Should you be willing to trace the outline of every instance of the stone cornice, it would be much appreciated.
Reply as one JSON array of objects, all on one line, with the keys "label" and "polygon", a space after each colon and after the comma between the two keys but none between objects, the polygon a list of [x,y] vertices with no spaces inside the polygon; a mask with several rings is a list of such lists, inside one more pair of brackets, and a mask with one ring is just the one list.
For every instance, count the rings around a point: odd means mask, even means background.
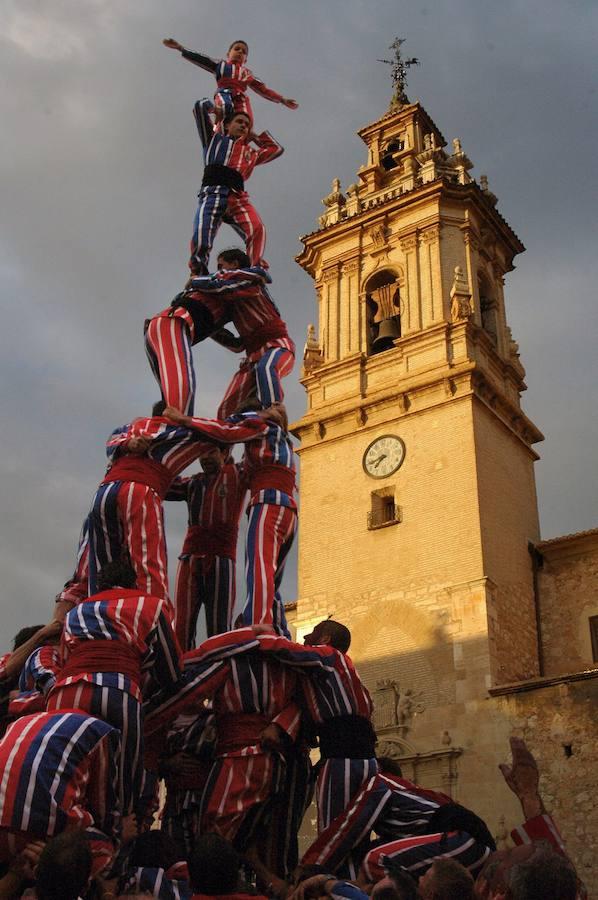
[{"label": "stone cornice", "polygon": [[488,690],[491,697],[507,696],[509,695],[538,690],[555,686],[564,685],[577,682],[598,680],[598,668],[580,672],[562,675],[534,678],[524,681],[510,683],[494,687]]},{"label": "stone cornice", "polygon": [[[412,205],[432,200],[450,200],[475,204],[481,217],[488,222],[495,232],[502,240],[511,258],[525,250],[524,246],[516,234],[496,209],[489,204],[479,186],[474,182],[463,185],[451,183],[443,178],[414,188],[385,200],[384,195],[394,194],[391,190],[382,191],[368,199],[376,201],[375,205],[339,222],[300,237],[305,249],[294,258],[313,278],[315,273],[315,261],[319,247],[328,244],[331,239],[337,240],[349,232],[371,224],[382,217],[397,214],[402,209]],[[438,218],[442,224],[443,213],[440,208]]]}]

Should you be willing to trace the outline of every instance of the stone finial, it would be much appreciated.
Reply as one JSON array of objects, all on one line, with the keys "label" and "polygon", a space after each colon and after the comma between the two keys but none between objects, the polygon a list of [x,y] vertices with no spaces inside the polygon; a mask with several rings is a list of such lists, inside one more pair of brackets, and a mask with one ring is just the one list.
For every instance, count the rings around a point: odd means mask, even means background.
[{"label": "stone finial", "polygon": [[461,140],[458,138],[454,138],[452,142],[453,147],[453,151],[454,155],[462,153],[462,147]]},{"label": "stone finial", "polygon": [[326,211],[319,220],[321,225],[323,220],[323,226],[337,223],[341,217],[347,200],[341,191],[341,184],[339,178],[334,178],[332,182],[332,189],[330,193],[322,199],[322,203],[326,207]]},{"label": "stone finial", "polygon": [[494,207],[497,202],[497,196],[489,189],[488,178],[486,175],[480,175],[480,187],[486,198]]},{"label": "stone finial", "polygon": [[346,207],[347,215],[350,216],[358,214],[361,210],[361,202],[359,196],[359,186],[355,183],[348,186],[346,192]]},{"label": "stone finial", "polygon": [[303,359],[303,368],[304,374],[307,374],[320,365],[323,361],[321,348],[316,336],[315,326],[311,322],[307,328],[307,338],[304,346]]},{"label": "stone finial", "polygon": [[453,322],[465,321],[471,318],[473,311],[471,290],[460,265],[454,268],[454,278],[450,293],[451,307],[451,318]]}]

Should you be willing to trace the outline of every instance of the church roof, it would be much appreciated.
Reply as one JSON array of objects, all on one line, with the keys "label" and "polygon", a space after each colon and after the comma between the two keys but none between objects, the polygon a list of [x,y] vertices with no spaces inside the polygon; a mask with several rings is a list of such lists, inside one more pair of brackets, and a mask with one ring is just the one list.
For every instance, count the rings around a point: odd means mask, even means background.
[{"label": "church roof", "polygon": [[537,544],[536,548],[541,551],[549,548],[555,545],[588,537],[598,536],[598,527],[578,532],[564,535],[542,541]]}]

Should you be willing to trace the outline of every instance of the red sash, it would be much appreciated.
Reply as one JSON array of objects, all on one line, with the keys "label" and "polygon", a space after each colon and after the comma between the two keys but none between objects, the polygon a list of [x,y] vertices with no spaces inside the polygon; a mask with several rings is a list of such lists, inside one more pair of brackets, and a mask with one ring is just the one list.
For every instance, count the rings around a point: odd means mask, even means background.
[{"label": "red sash", "polygon": [[210,527],[199,525],[190,526],[187,531],[181,555],[190,555],[211,557],[220,556],[234,559],[236,555],[236,549],[238,530],[236,526],[222,524]]},{"label": "red sash", "polygon": [[280,338],[288,338],[288,332],[285,323],[280,319],[276,319],[267,325],[259,327],[260,329],[247,335],[242,335],[243,343],[248,354],[252,353],[264,346],[270,341]]},{"label": "red sash", "polygon": [[265,716],[256,713],[252,714],[237,713],[218,717],[217,722],[217,731],[218,737],[216,749],[217,755],[228,753],[259,743],[260,736],[264,729],[270,724],[270,720]]},{"label": "red sash", "polygon": [[292,497],[294,492],[295,484],[295,476],[293,471],[284,466],[277,464],[260,466],[251,472],[250,481],[250,493],[252,496],[262,490],[271,489],[280,491]]},{"label": "red sash", "polygon": [[121,674],[129,678],[138,689],[141,681],[141,661],[139,651],[129,645],[117,640],[83,640],[70,651],[66,663],[58,675],[58,686],[65,678],[83,674],[87,675],[98,672]]},{"label": "red sash", "polygon": [[116,481],[127,481],[146,485],[152,489],[160,498],[164,499],[173,479],[172,474],[164,465],[148,458],[131,454],[127,454],[116,459],[102,482],[104,484]]}]

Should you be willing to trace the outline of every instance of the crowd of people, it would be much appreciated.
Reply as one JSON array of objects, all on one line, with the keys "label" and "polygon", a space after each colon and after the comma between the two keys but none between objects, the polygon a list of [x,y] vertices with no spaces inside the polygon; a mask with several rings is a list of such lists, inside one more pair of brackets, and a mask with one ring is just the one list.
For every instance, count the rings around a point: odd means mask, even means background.
[{"label": "crowd of people", "polygon": [[[217,76],[217,97],[194,105],[206,163],[192,240],[189,281],[170,306],[145,322],[146,352],[163,397],[151,414],[114,430],[107,443],[108,469],[94,496],[81,533],[75,571],[60,593],[49,625],[20,630],[11,652],[0,658],[0,900],[33,892],[41,900],[109,900],[120,895],[148,895],[165,900],[218,896],[309,897],[449,900],[468,897],[571,900],[584,895],[557,829],[539,798],[537,766],[522,740],[512,739],[512,765],[503,767],[505,781],[521,800],[525,821],[513,834],[515,849],[499,851],[484,821],[448,796],[405,779],[396,760],[377,757],[371,698],[349,656],[351,631],[332,618],[319,623],[301,645],[291,639],[280,592],[284,567],[296,530],[295,467],[283,401],[282,379],[294,365],[294,345],[268,290],[264,228],[243,187],[254,166],[277,157],[283,149],[265,132],[256,137],[246,87],[293,109],[297,105],[260,83],[246,67],[247,44],[237,40],[221,62],[191,51],[169,38],[164,44]],[[213,420],[192,415],[196,385],[191,346],[209,337],[244,357]],[[178,564],[174,602],[170,600],[162,501],[186,501],[189,526]],[[208,273],[211,244],[222,220],[242,234],[247,248],[221,252],[215,273]],[[245,600],[235,619],[237,536],[243,507],[247,512]],[[318,835],[299,859],[298,831],[315,794]],[[203,608],[208,638],[197,645],[197,619]],[[230,454],[236,443],[244,448],[240,463]],[[201,473],[180,475],[198,459]]]}]

